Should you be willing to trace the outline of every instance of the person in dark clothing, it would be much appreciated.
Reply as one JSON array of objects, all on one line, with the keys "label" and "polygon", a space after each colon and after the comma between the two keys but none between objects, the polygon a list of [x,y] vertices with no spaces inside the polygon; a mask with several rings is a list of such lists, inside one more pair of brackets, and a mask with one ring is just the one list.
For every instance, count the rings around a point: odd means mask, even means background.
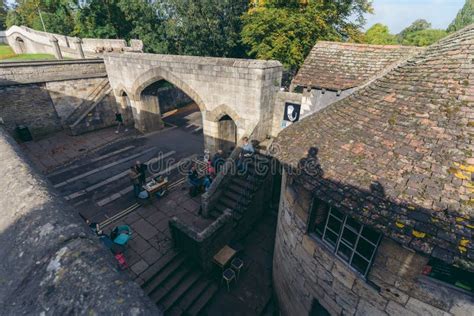
[{"label": "person in dark clothing", "polygon": [[140,161],[136,161],[135,167],[135,171],[138,175],[139,182],[140,186],[143,186],[146,182],[146,172],[147,168],[146,164],[142,164]]},{"label": "person in dark clothing", "polygon": [[[124,126],[122,114],[120,112],[116,112],[115,115],[115,120],[117,123],[117,128],[115,133],[119,134],[121,127],[123,127]],[[125,133],[127,130],[128,129],[125,129]]]},{"label": "person in dark clothing", "polygon": [[225,159],[224,154],[222,149],[219,149],[212,159],[211,162],[212,167],[214,167],[215,172],[218,173],[221,169],[225,162]]},{"label": "person in dark clothing", "polygon": [[139,174],[136,172],[135,167],[131,167],[129,173],[130,174],[128,174],[133,186],[133,190],[135,197],[139,197],[138,196],[140,193],[141,189],[139,177]]}]

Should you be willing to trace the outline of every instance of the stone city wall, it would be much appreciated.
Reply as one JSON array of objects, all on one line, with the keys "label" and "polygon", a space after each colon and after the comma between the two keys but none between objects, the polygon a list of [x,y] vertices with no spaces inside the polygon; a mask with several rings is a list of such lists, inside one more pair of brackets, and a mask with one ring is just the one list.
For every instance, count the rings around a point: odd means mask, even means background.
[{"label": "stone city wall", "polygon": [[[8,43],[17,54],[26,53],[43,53],[55,55],[59,59],[58,53],[64,57],[76,58],[95,57],[99,56],[105,52],[142,51],[143,47],[143,43],[139,40],[133,40],[132,45],[128,47],[125,40],[121,39],[97,39],[87,38],[81,39],[58,34],[39,31],[23,26],[12,26],[5,32]],[[57,47],[55,42],[57,40]]]},{"label": "stone city wall", "polygon": [[289,183],[289,178],[286,174],[283,181],[273,264],[274,286],[283,315],[308,315],[314,299],[333,315],[456,315],[471,315],[474,305],[470,295],[428,278],[421,275],[422,269],[429,259],[403,247],[389,239],[383,238],[378,248],[373,265],[366,279],[355,272],[344,262],[336,257],[330,249],[317,238],[306,234],[306,228],[311,201],[311,194],[299,185]]},{"label": "stone city wall", "polygon": [[103,61],[99,59],[87,59],[89,60],[61,61],[39,61],[17,62],[4,62],[0,63],[0,86],[8,85],[45,82],[52,81],[58,81],[72,79],[77,79],[99,77],[106,77],[107,75]]},{"label": "stone city wall", "polygon": [[[107,79],[103,62],[95,60],[84,60],[82,61],[40,62],[9,64],[0,64],[0,97],[2,101],[0,105],[0,116],[4,121],[5,129],[14,135],[17,125],[24,125],[29,128],[34,138],[38,138],[65,128],[69,128],[70,123],[67,119],[85,102],[93,102],[97,97],[93,92]],[[114,124],[114,116],[117,106],[113,92],[107,96],[93,109],[82,123],[81,130],[88,131],[109,126]]]},{"label": "stone city wall", "polygon": [[24,125],[28,127],[34,138],[38,138],[62,129],[61,121],[55,109],[54,104],[44,84],[28,84],[30,85],[12,86],[0,86],[0,116],[3,120],[5,129],[14,135],[15,129],[18,125]]},{"label": "stone city wall", "polygon": [[162,314],[139,287],[122,272],[118,271],[117,263],[112,254],[89,229],[78,215],[54,190],[47,180],[32,168],[13,139],[0,127],[0,178],[0,191],[2,195],[0,199],[0,283],[0,309],[2,315],[156,315]]}]

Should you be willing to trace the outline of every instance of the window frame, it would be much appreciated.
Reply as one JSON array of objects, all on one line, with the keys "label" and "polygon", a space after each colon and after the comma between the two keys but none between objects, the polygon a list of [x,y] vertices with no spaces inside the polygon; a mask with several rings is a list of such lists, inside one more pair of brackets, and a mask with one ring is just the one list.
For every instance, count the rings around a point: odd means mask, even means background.
[{"label": "window frame", "polygon": [[[366,225],[360,223],[356,220],[329,204],[317,198],[313,198],[311,205],[311,213],[308,219],[307,232],[325,245],[338,259],[342,261],[352,270],[366,279],[369,272],[373,264],[375,256],[381,241],[383,234],[377,232]],[[324,203],[328,208],[326,218],[324,222],[323,232],[321,236],[316,232],[316,228],[313,222],[317,216],[315,206],[317,202]],[[340,222],[340,227],[339,232],[335,232],[332,228],[329,227],[329,231],[338,237],[335,246],[325,238],[328,227],[329,220],[331,216]],[[366,242],[375,248],[374,249],[369,259],[358,251],[357,250],[361,237]],[[357,270],[352,264],[355,253],[367,263],[367,267],[365,269],[365,274]],[[356,235],[356,240],[353,247],[349,243],[342,238],[345,228],[346,228]],[[377,233],[378,237],[375,243],[362,235],[362,233],[365,227]],[[339,251],[341,242],[342,241],[343,245],[351,251],[350,258],[346,259],[339,254]],[[358,233],[351,226],[346,225],[348,219],[352,220],[360,225]],[[334,209],[343,216],[342,220],[336,216],[332,215]]]}]

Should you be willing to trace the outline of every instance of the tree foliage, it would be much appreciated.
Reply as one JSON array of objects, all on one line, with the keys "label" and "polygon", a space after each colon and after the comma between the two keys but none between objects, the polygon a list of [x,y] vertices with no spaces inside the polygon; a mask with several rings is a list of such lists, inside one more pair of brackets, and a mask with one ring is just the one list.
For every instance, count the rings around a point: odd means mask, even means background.
[{"label": "tree foliage", "polygon": [[420,19],[413,22],[412,24],[397,35],[397,39],[399,43],[403,45],[416,46],[427,46],[432,44],[436,42],[447,35],[447,32],[443,30],[433,29],[431,28],[431,24],[425,20]]},{"label": "tree foliage", "polygon": [[2,30],[6,28],[6,22],[8,9],[7,5],[4,0],[0,0],[0,30]]},{"label": "tree foliage", "polygon": [[466,2],[462,9],[460,10],[455,19],[449,26],[447,30],[449,32],[455,32],[472,23],[474,23],[474,0],[466,0]]},{"label": "tree foliage", "polygon": [[183,54],[207,56],[240,57],[244,56],[245,52],[240,41],[240,34],[242,27],[242,23],[241,18],[242,14],[248,10],[248,0],[203,0],[199,1],[191,0],[166,0],[161,8],[161,12],[165,12],[168,16],[165,27],[165,37],[167,41],[169,51],[178,54]]},{"label": "tree foliage", "polygon": [[372,11],[371,2],[366,0],[269,0],[265,1],[255,1],[252,9],[242,17],[244,24],[241,36],[243,43],[249,47],[248,54],[261,59],[276,59],[282,62],[285,68],[293,70],[299,67],[317,40],[336,40],[351,39],[358,42],[362,34],[357,30],[364,22],[363,14]]},{"label": "tree foliage", "polygon": [[365,35],[365,41],[370,44],[379,44],[386,45],[397,44],[411,46],[428,46],[438,41],[447,35],[446,31],[431,28],[431,24],[425,20],[420,19],[415,21],[409,26],[396,35],[391,34],[387,26],[379,23],[374,25],[369,29],[367,31]]},{"label": "tree foliage", "polygon": [[424,30],[416,31],[408,34],[401,40],[400,44],[404,45],[413,46],[428,46],[436,42],[445,37],[448,33],[444,30],[432,29],[426,29]]},{"label": "tree foliage", "polygon": [[366,43],[370,44],[383,45],[388,45],[397,44],[396,36],[392,35],[389,30],[388,26],[384,25],[380,23],[377,23],[367,30],[365,37]]},{"label": "tree foliage", "polygon": [[17,0],[13,7],[8,13],[6,21],[7,27],[14,25],[25,25],[38,30],[43,30],[43,23],[46,31],[55,33],[68,34],[72,33],[74,26],[74,17],[76,6],[75,1],[71,0]]}]

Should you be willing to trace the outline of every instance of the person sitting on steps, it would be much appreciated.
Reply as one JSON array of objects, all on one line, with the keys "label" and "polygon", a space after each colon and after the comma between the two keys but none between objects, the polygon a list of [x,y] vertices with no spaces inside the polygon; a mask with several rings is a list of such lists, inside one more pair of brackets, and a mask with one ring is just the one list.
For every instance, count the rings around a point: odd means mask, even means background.
[{"label": "person sitting on steps", "polygon": [[242,140],[243,141],[242,148],[242,152],[240,153],[239,158],[237,164],[237,170],[242,173],[245,173],[247,166],[247,161],[251,159],[255,152],[255,150],[248,137],[243,137]]}]

